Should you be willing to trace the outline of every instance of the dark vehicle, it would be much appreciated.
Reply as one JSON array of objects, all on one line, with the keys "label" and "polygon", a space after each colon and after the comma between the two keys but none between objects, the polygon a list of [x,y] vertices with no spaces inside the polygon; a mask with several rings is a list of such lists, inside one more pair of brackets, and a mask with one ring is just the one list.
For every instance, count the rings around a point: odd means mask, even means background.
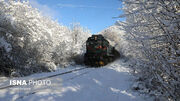
[{"label": "dark vehicle", "polygon": [[84,61],[85,65],[94,66],[96,67],[103,66],[109,63],[110,62],[114,61],[116,59],[120,56],[119,52],[116,50],[115,49],[115,48],[111,46],[107,40],[101,35],[92,35],[91,38],[90,36],[86,42],[86,52],[84,56]]}]

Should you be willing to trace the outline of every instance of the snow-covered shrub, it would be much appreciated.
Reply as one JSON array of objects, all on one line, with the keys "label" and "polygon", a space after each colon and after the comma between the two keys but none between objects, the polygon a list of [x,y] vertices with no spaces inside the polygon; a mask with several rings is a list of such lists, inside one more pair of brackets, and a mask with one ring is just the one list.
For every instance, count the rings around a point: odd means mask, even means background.
[{"label": "snow-covered shrub", "polygon": [[[58,65],[62,65],[63,66],[68,65],[71,60],[72,62],[72,58],[73,49],[76,49],[76,51],[80,51],[80,47],[83,43],[84,39],[88,37],[88,34],[87,37],[82,29],[79,29],[81,32],[77,34],[83,34],[78,36],[79,40],[82,40],[82,43],[78,41],[79,46],[78,47],[74,47],[74,43],[73,36],[74,31],[64,26],[58,24],[58,22],[52,20],[48,17],[42,16],[42,14],[36,9],[32,7],[31,6],[28,2],[21,2],[13,0],[0,0],[0,48],[1,52],[0,57],[6,57],[7,60],[12,62],[10,65],[8,62],[1,62],[0,65],[9,65],[0,68],[11,68],[10,72],[11,71],[19,73],[19,75],[27,75],[31,73],[37,72],[50,71],[55,70]],[[84,38],[79,38],[79,36],[83,37]]]},{"label": "snow-covered shrub", "polygon": [[180,61],[180,22],[179,24],[180,16],[180,11],[179,7],[180,5],[179,1],[175,0],[170,1],[168,0],[122,0],[124,3],[124,8],[125,14],[119,17],[126,17],[126,22],[122,22],[127,34],[127,35],[131,40],[128,42],[132,45],[131,50],[138,50],[138,54],[133,54],[134,58],[138,61],[135,62],[137,67],[135,71],[139,74],[141,80],[144,84],[148,92],[154,95],[158,98],[164,97],[169,100],[173,100],[176,101],[180,100]]}]

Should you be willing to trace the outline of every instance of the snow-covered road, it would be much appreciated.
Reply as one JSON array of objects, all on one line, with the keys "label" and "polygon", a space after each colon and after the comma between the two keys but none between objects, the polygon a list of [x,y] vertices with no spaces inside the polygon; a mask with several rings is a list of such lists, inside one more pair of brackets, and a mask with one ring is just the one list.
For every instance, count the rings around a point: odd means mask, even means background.
[{"label": "snow-covered road", "polygon": [[[118,60],[102,68],[88,68],[76,71],[61,75],[52,77],[51,78],[47,78],[44,80],[49,80],[51,81],[51,85],[47,86],[28,85],[22,86],[16,86],[3,89],[0,89],[0,101],[153,101],[149,98],[144,99],[141,95],[141,97],[136,93],[131,91],[129,87],[133,84],[132,83],[133,76],[129,73],[129,69],[127,67],[126,69],[127,63],[123,62],[123,60]],[[74,69],[83,68],[85,68],[82,66],[75,66],[67,68],[58,70],[58,71],[50,73],[45,73],[35,74],[27,77],[19,78],[17,79],[24,80],[37,79],[69,71]],[[0,88],[5,87],[9,85],[9,79],[5,78],[0,78],[1,82],[0,84]]]}]

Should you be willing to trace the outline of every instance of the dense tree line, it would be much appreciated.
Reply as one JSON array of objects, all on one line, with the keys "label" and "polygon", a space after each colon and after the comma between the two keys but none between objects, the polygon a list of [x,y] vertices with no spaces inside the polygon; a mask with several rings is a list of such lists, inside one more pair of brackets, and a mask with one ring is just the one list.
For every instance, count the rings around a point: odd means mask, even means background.
[{"label": "dense tree line", "polygon": [[36,72],[52,71],[57,69],[57,67],[63,67],[73,63],[76,56],[80,55],[84,51],[83,46],[87,38],[90,34],[88,30],[81,27],[77,24],[72,26],[72,29],[61,25],[57,22],[50,19],[50,17],[42,16],[41,12],[37,9],[31,6],[28,1],[12,0],[0,0],[0,60],[0,68],[1,74],[13,75],[20,76],[27,75]]}]

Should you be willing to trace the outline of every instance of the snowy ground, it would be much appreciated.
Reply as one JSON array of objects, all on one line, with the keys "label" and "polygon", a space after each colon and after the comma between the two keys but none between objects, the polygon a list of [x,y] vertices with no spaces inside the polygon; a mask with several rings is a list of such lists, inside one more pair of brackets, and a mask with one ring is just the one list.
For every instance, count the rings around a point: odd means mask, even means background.
[{"label": "snowy ground", "polygon": [[[51,80],[52,85],[48,86],[37,86],[32,85],[28,86],[18,86],[3,88],[4,87],[9,86],[9,79],[5,78],[0,78],[1,83],[0,84],[0,101],[152,101],[152,99],[147,97],[140,96],[136,93],[130,90],[130,86],[132,85],[132,81],[133,77],[129,72],[129,71],[128,67],[126,69],[127,63],[123,62],[123,60],[118,60],[102,68],[87,68],[61,75],[52,77],[51,78],[47,78],[44,80]],[[55,72],[49,73],[45,73],[35,74],[27,77],[19,78],[14,78],[23,80],[22,79],[26,80],[33,79],[37,79],[57,74],[59,74],[72,70],[80,68],[85,68],[82,66],[73,66],[75,67],[70,67],[65,69],[61,69]]]}]

